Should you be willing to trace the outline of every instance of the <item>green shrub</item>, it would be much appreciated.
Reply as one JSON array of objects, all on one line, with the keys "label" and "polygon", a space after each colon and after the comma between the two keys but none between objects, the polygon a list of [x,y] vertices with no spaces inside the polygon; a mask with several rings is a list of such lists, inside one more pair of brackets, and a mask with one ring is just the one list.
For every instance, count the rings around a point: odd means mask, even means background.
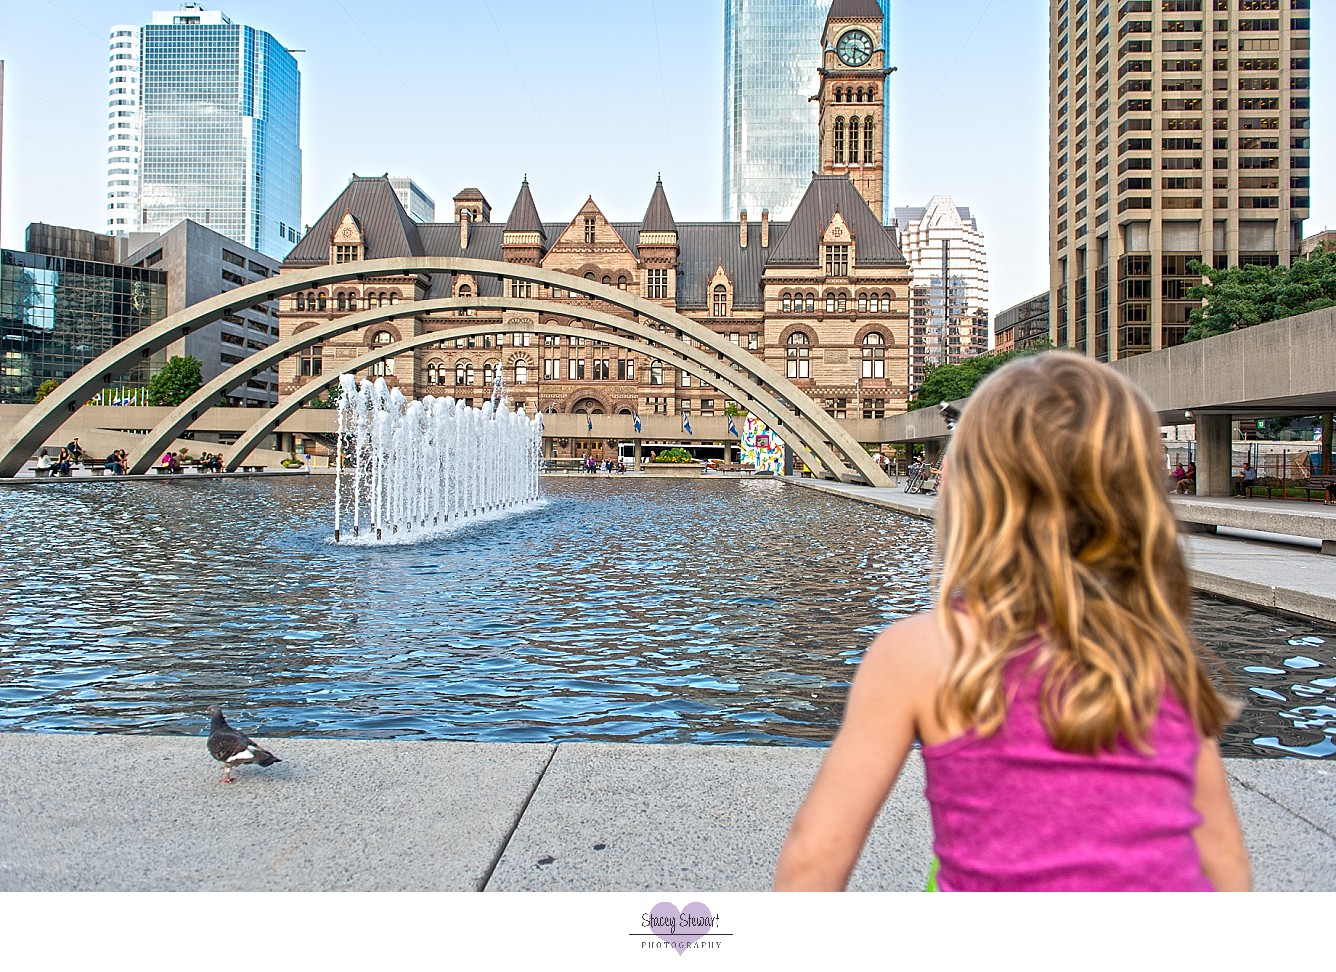
[{"label": "green shrub", "polygon": [[660,452],[652,461],[656,463],[685,463],[694,461],[690,452],[685,449],[679,447],[675,447]]}]

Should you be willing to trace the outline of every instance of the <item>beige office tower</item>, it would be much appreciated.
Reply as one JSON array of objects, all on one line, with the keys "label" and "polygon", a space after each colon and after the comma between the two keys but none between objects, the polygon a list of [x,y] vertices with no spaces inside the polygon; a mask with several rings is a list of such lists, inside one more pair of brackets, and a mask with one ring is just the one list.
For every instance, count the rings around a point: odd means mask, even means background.
[{"label": "beige office tower", "polygon": [[1186,291],[1202,280],[1187,268],[1194,259],[1215,267],[1288,264],[1298,251],[1309,206],[1310,68],[1308,0],[1050,0],[1050,248],[1051,336],[1058,346],[1072,346],[1104,361],[1180,344],[1193,306]]}]

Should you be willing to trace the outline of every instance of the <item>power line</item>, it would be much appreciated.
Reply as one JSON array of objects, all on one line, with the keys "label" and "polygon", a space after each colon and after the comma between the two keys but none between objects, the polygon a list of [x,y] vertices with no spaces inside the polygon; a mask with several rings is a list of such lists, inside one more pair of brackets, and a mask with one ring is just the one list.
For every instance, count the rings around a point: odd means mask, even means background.
[{"label": "power line", "polygon": [[992,5],[992,0],[988,1],[958,50],[952,61],[940,79],[932,94],[924,103],[923,109],[905,137],[906,144],[913,144],[910,140],[931,105],[937,94],[962,54],[980,23]]}]

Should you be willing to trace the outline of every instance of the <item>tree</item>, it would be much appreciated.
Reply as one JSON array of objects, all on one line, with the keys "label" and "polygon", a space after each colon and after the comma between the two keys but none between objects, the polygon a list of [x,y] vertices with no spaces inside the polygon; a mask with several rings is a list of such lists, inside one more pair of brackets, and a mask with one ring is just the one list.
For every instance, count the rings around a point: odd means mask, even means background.
[{"label": "tree", "polygon": [[151,404],[173,406],[181,404],[197,391],[203,385],[201,361],[193,356],[172,356],[161,370],[151,378],[148,388],[148,399]]},{"label": "tree", "polygon": [[34,403],[39,403],[59,386],[59,381],[55,379],[46,379],[37,388],[34,398]]},{"label": "tree", "polygon": [[984,354],[966,358],[955,364],[930,365],[926,368],[924,380],[907,409],[916,410],[967,397],[987,376],[1010,360],[1049,350],[1054,346],[1046,340],[1032,346],[1000,353]]},{"label": "tree", "polygon": [[308,407],[316,409],[337,409],[341,400],[342,388],[341,384],[336,384],[330,387],[326,395],[322,397],[318,396],[310,400],[306,403]]},{"label": "tree", "polygon": [[1188,297],[1205,301],[1203,306],[1192,311],[1184,341],[1192,341],[1229,332],[1237,329],[1336,305],[1336,251],[1320,251],[1307,260],[1297,260],[1289,267],[1270,267],[1248,266],[1216,270],[1198,261],[1191,261],[1189,269],[1210,281],[1188,289]]}]

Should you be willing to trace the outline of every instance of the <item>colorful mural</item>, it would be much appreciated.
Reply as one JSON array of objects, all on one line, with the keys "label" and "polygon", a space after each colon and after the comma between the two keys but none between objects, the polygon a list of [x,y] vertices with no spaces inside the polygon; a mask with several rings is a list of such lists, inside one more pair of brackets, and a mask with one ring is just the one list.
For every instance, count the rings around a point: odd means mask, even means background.
[{"label": "colorful mural", "polygon": [[740,436],[741,462],[745,465],[753,465],[758,472],[770,472],[780,476],[783,471],[783,460],[784,444],[780,437],[753,415],[747,414]]}]

